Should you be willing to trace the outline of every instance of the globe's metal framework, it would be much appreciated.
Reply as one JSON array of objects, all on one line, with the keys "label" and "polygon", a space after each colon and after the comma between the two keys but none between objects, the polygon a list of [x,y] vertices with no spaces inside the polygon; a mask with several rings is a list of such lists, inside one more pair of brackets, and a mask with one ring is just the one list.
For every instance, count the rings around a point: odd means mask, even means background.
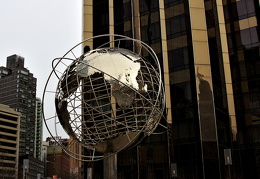
[{"label": "globe's metal framework", "polygon": [[[47,81],[43,95],[43,104],[44,120],[47,128],[52,136],[59,136],[61,130],[64,130],[72,139],[67,146],[57,141],[69,155],[77,159],[85,161],[93,161],[102,159],[106,156],[112,155],[118,152],[136,142],[141,138],[151,134],[157,126],[163,114],[165,103],[164,90],[162,81],[160,65],[157,57],[151,47],[141,41],[120,35],[101,35],[89,38],[78,44],[70,50],[62,57],[53,60],[53,69]],[[76,48],[81,48],[84,43],[91,40],[105,37],[107,36],[112,37],[117,39],[104,44],[97,48],[89,51],[84,54],[77,56],[74,52]],[[56,110],[54,114],[47,117],[47,108],[50,104],[46,102],[48,97],[56,100],[54,106]],[[78,153],[70,149],[76,143],[80,144],[85,152]],[[126,41],[130,41],[134,50],[128,50],[119,46]],[[52,81],[57,84],[56,89],[52,89],[53,85]],[[116,47],[106,47],[112,44],[116,44]],[[145,54],[147,58],[141,57]],[[105,153],[110,155],[104,155]]]}]

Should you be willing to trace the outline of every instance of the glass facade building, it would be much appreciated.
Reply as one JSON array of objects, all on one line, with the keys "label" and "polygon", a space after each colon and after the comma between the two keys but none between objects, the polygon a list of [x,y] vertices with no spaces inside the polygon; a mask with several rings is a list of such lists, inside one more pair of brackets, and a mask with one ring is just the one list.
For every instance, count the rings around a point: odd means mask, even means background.
[{"label": "glass facade building", "polygon": [[[140,143],[117,154],[117,178],[169,178],[173,177],[182,178],[225,178],[230,176],[234,178],[260,178],[260,163],[259,159],[260,149],[259,143],[260,139],[260,74],[259,13],[259,1],[255,0],[168,0],[83,0],[83,39],[102,34],[120,34],[141,40],[151,46],[158,56],[163,72],[166,96],[166,108],[165,115],[168,128],[166,132],[160,131],[148,137]],[[93,169],[93,178],[103,178],[103,166],[102,161],[89,164]],[[97,48],[99,45],[114,39],[108,37],[101,40],[94,40],[86,44],[92,49]],[[130,48],[129,44],[125,44],[125,48]]]}]

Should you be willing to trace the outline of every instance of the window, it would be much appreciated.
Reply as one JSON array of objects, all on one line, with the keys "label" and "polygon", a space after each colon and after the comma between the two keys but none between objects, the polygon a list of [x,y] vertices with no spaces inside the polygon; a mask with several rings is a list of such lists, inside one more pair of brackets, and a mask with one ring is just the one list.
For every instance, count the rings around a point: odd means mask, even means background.
[{"label": "window", "polygon": [[188,104],[192,100],[191,87],[190,82],[183,82],[185,83],[180,83],[172,85],[171,86],[171,94],[173,105],[174,106],[179,106]]},{"label": "window", "polygon": [[20,70],[20,73],[27,75],[28,75],[28,72],[23,70]]},{"label": "window", "polygon": [[159,2],[157,1],[145,0],[141,0],[139,1],[140,5],[140,14],[142,15],[152,12],[157,11],[159,8]]},{"label": "window", "polygon": [[170,72],[178,71],[182,70],[187,69],[189,68],[189,64],[188,51],[187,47],[182,48],[176,49],[169,51],[168,55],[169,63],[169,68]]},{"label": "window", "polygon": [[172,38],[181,36],[186,34],[185,15],[184,17],[184,15],[180,15],[178,16],[172,17],[168,19],[166,19],[166,30],[168,38]]},{"label": "window", "polygon": [[159,22],[157,22],[155,23],[149,24],[145,26],[142,27],[141,32],[142,41],[143,41],[149,44],[153,43],[160,42],[161,38],[161,33],[160,35],[161,29],[160,31],[160,26]]}]

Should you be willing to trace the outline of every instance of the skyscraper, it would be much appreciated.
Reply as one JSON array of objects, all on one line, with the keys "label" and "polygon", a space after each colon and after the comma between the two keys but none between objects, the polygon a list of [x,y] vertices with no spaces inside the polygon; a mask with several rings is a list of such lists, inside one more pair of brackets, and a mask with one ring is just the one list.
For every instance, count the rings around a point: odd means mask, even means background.
[{"label": "skyscraper", "polygon": [[[167,178],[177,176],[183,178],[224,178],[228,176],[246,178],[260,178],[259,146],[260,136],[260,101],[259,84],[260,78],[259,27],[259,1],[253,0],[242,0],[238,1],[224,0],[156,0],[152,1],[144,0],[83,0],[83,39],[102,34],[121,34],[141,40],[151,46],[157,54],[162,66],[166,93],[166,120],[169,126],[169,133],[158,133],[150,136],[133,148],[118,153],[117,170],[118,178]],[[104,38],[100,40],[94,40],[85,44],[93,49],[106,42],[113,40],[113,38]],[[102,162],[96,162],[93,166],[94,179],[102,175]],[[131,48],[126,43],[125,48]]]},{"label": "skyscraper", "polygon": [[259,158],[260,150],[260,105],[260,88],[259,84],[260,76],[260,60],[259,45],[260,47],[259,38],[259,25],[260,19],[259,1],[244,0],[231,3],[232,2],[227,3],[224,7],[228,45],[230,61],[230,65],[232,77],[234,94],[237,129],[238,132],[237,141],[233,146],[237,149],[234,153],[238,154],[239,151],[241,155],[240,161],[234,161],[237,163],[241,162],[242,166],[241,169],[243,174],[249,178],[260,178],[260,162]]},{"label": "skyscraper", "polygon": [[20,139],[19,154],[20,156],[25,155],[29,155],[34,156],[35,152],[35,147],[36,117],[35,110],[36,112],[36,79],[33,75],[28,69],[24,67],[24,58],[20,56],[16,55],[11,56],[7,57],[6,67],[0,67],[0,103],[3,104],[8,105],[16,111],[21,113],[20,122]]}]

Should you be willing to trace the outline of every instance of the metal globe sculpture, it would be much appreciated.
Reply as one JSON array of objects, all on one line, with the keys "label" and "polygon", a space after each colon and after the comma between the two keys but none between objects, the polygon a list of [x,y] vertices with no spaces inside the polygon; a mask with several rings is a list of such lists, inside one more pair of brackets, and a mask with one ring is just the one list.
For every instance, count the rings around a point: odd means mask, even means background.
[{"label": "metal globe sculpture", "polygon": [[[85,161],[93,161],[103,159],[107,154],[112,155],[130,146],[142,138],[153,133],[163,115],[165,104],[164,93],[159,62],[153,50],[146,44],[138,40],[119,35],[101,35],[87,39],[74,47],[61,58],[54,59],[53,64],[53,70],[46,84],[43,96],[43,104],[45,104],[44,100],[48,94],[54,94],[56,114],[52,117],[44,117],[47,128],[52,136],[57,136],[60,130],[56,125],[59,125],[72,139],[70,144],[66,146],[60,143],[63,148],[68,154],[77,159]],[[76,57],[72,50],[90,40],[106,37],[104,36],[116,37],[117,39],[96,48]],[[84,154],[73,152],[69,147],[74,143],[79,143],[83,148]],[[119,46],[126,41],[130,41],[137,50],[129,50]],[[47,90],[52,76],[56,79],[57,85],[56,90]],[[55,127],[52,132],[50,128],[52,121]],[[116,43],[117,47],[104,47]],[[73,54],[74,58],[68,57],[69,53]],[[140,54],[145,54],[146,58],[141,56]]]}]

